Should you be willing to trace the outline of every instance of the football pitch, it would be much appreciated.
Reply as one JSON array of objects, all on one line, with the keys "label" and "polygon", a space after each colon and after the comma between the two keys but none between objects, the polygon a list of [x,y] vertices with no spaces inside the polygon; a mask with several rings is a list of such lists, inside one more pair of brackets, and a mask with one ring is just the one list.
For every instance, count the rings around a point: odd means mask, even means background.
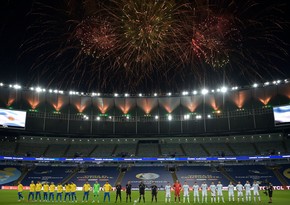
[{"label": "football pitch", "polygon": [[[23,192],[24,200],[18,203],[17,191],[7,190],[0,190],[0,205],[8,205],[31,204],[43,205],[52,204],[72,204],[71,202],[27,202],[28,193],[27,191]],[[273,204],[278,205],[286,205],[290,204],[290,191],[273,191]],[[83,194],[80,190],[77,194],[78,201],[73,204],[107,204],[112,203],[110,204],[115,204],[115,192],[111,192],[111,201],[103,202],[103,192],[100,192],[100,203],[92,203],[93,197],[92,191],[91,193],[90,191],[89,200],[90,201],[82,203],[82,198]],[[268,197],[261,190],[260,194],[261,198],[261,202],[253,202],[253,200],[250,202],[243,202],[238,203],[237,200],[234,202],[228,202],[227,191],[224,191],[225,203],[230,205],[243,204],[243,205],[250,204],[252,205],[255,204],[263,205],[268,204]],[[165,205],[165,191],[158,191],[158,202],[151,202],[151,195],[150,191],[147,191],[145,197],[146,202],[141,201],[140,205],[144,204],[148,204]],[[134,204],[134,200],[139,199],[139,193],[136,191],[132,191],[132,202],[126,203],[125,194],[126,193],[122,192],[122,202],[117,202],[116,204]],[[190,204],[194,204],[193,201],[193,194],[191,191],[190,196]],[[174,201],[174,196],[172,192],[171,199],[171,204],[175,204]],[[208,194],[208,203],[202,203],[205,204],[215,204],[210,202],[210,197]],[[218,204],[223,204],[221,202]],[[136,203],[137,205],[140,203]],[[189,203],[184,203],[187,204]]]}]

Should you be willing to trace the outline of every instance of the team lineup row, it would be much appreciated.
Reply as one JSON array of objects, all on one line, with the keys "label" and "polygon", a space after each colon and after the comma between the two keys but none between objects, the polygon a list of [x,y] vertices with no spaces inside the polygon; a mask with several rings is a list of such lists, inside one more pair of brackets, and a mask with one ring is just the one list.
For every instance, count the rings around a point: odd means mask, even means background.
[{"label": "team lineup row", "polygon": [[[193,192],[193,203],[200,202],[199,190],[201,192],[201,202],[207,203],[208,193],[208,189],[210,192],[210,198],[212,203],[219,202],[225,202],[223,195],[223,186],[220,181],[215,185],[214,181],[208,186],[204,181],[200,186],[195,182],[191,188],[188,184],[185,180],[183,186],[177,179],[172,186],[169,181],[165,186],[165,203],[169,203],[171,200],[171,192],[174,191],[174,201],[181,203],[181,192],[183,197],[183,203],[190,202],[189,195],[190,189],[192,188]],[[46,201],[57,202],[66,201],[77,202],[77,195],[76,197],[77,185],[73,182],[64,184],[64,186],[60,183],[56,185],[52,182],[49,184],[46,182],[42,184],[39,180],[36,184],[32,180],[29,187],[28,201]],[[253,191],[253,199],[256,203],[256,198],[261,201],[259,190],[260,190],[259,185],[255,180],[252,185],[248,181],[243,185],[239,181],[235,187],[231,181],[227,187],[228,191],[228,197],[229,201],[235,201],[235,196],[234,192],[236,189],[237,195],[237,201],[252,201],[252,189]],[[108,197],[108,202],[110,202],[110,192],[114,189],[107,181],[102,187],[97,180],[92,187],[88,181],[82,186],[83,195],[82,202],[88,202],[89,194],[91,190],[93,193],[93,202],[100,202],[99,192],[104,190],[104,196],[103,201],[104,203]],[[147,186],[141,181],[138,187],[139,189],[139,201],[140,203],[142,198],[145,203],[145,192],[146,188],[150,188],[152,197],[151,201],[157,201],[158,188],[154,181],[151,186]],[[124,189],[126,193],[126,202],[131,202],[131,198],[132,186],[130,180],[123,188],[119,182],[115,187],[116,196],[115,203],[118,199],[122,201],[121,191]],[[23,193],[23,185],[18,181],[18,201],[24,200]],[[267,188],[269,196],[269,203],[272,203],[273,186],[270,182]],[[244,197],[244,189],[245,191],[245,200]],[[64,191],[64,197],[62,196]],[[56,192],[56,198],[55,195],[55,190]],[[138,200],[133,202],[138,202]]]}]

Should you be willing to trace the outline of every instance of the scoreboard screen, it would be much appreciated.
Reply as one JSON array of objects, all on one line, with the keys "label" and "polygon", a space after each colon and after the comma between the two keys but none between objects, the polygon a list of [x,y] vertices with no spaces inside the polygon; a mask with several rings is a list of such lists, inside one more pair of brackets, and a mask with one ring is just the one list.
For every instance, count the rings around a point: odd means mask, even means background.
[{"label": "scoreboard screen", "polygon": [[0,109],[0,128],[12,128],[21,129],[25,129],[26,119],[26,111],[20,111],[5,109]]},{"label": "scoreboard screen", "polygon": [[287,105],[283,106],[273,107],[273,109],[275,125],[278,126],[290,124],[290,105]]}]

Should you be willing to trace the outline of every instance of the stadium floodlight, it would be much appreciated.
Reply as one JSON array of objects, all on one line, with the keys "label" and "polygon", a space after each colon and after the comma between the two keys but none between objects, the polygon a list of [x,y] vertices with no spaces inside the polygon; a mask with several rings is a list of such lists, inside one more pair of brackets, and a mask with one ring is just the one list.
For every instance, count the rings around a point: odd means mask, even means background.
[{"label": "stadium floodlight", "polygon": [[166,94],[169,96],[171,96],[173,94],[170,92]]},{"label": "stadium floodlight", "polygon": [[33,92],[34,88],[35,87],[30,87],[30,91],[31,89]]},{"label": "stadium floodlight", "polygon": [[[284,79],[284,82],[287,83],[289,82],[288,79]],[[1,86],[1,82],[0,85],[1,87],[3,84]]]},{"label": "stadium floodlight", "polygon": [[0,86],[2,87],[4,85],[1,81]]},{"label": "stadium floodlight", "polygon": [[252,87],[256,88],[257,86],[258,88],[258,84],[256,83],[254,83]]},{"label": "stadium floodlight", "polygon": [[129,94],[127,93],[124,94],[125,97],[129,97]]},{"label": "stadium floodlight", "polygon": [[195,95],[198,93],[195,89],[192,93]]},{"label": "stadium floodlight", "polygon": [[213,93],[216,91],[213,89],[210,91]]},{"label": "stadium floodlight", "polygon": [[60,92],[56,89],[52,92],[56,93]]},{"label": "stadium floodlight", "polygon": [[159,95],[156,93],[154,93],[154,97],[157,97]]},{"label": "stadium floodlight", "polygon": [[118,93],[114,93],[114,97],[118,97]]},{"label": "stadium floodlight", "polygon": [[197,119],[201,119],[203,117],[201,115],[197,115],[196,118]]},{"label": "stadium floodlight", "polygon": [[184,116],[184,120],[188,120],[190,117],[190,115],[189,114],[185,114]]},{"label": "stadium floodlight", "polygon": [[73,95],[74,93],[74,91],[69,91],[69,95]]},{"label": "stadium floodlight", "polygon": [[98,115],[96,118],[97,121],[100,121],[100,117]]},{"label": "stadium floodlight", "polygon": [[227,92],[228,88],[224,86],[222,88],[221,86],[220,92],[225,93]]},{"label": "stadium floodlight", "polygon": [[155,117],[155,120],[158,120],[159,118],[159,116],[157,114]]},{"label": "stadium floodlight", "polygon": [[238,88],[239,87],[236,86],[232,87],[232,90],[238,90]]},{"label": "stadium floodlight", "polygon": [[280,84],[281,82],[281,80],[278,80],[277,79],[276,84]]},{"label": "stadium floodlight", "polygon": [[52,93],[54,91],[51,89],[49,89],[49,93]]},{"label": "stadium floodlight", "polygon": [[83,117],[84,120],[89,120],[89,116],[85,115]]},{"label": "stadium floodlight", "polygon": [[211,115],[209,114],[208,113],[207,118],[211,118]]},{"label": "stadium floodlight", "polygon": [[182,95],[188,95],[189,94],[188,91],[184,91],[183,90]]},{"label": "stadium floodlight", "polygon": [[61,90],[60,91],[59,89],[59,93],[62,94],[65,92]]},{"label": "stadium floodlight", "polygon": [[40,87],[36,87],[35,90],[37,92],[42,92],[42,88]]},{"label": "stadium floodlight", "polygon": [[137,96],[142,97],[142,93],[138,93],[140,94]]},{"label": "stadium floodlight", "polygon": [[170,113],[168,116],[168,120],[171,121],[172,119],[172,115]]},{"label": "stadium floodlight", "polygon": [[268,86],[270,83],[271,82],[266,82],[265,81],[264,86]]},{"label": "stadium floodlight", "polygon": [[128,120],[131,118],[127,115],[126,118]]},{"label": "stadium floodlight", "polygon": [[17,84],[13,85],[13,88],[17,90],[17,89],[21,89],[21,86]]},{"label": "stadium floodlight", "polygon": [[201,91],[201,94],[204,95],[208,94],[209,91],[205,88],[204,87]]}]

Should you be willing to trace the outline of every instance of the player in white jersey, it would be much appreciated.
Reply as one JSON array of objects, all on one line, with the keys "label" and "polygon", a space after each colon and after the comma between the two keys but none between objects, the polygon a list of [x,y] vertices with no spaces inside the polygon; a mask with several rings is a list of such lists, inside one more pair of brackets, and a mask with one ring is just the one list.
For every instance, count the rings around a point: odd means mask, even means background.
[{"label": "player in white jersey", "polygon": [[197,182],[195,182],[192,188],[193,188],[194,203],[196,203],[196,200],[199,204],[199,184],[198,186]]},{"label": "player in white jersey", "polygon": [[189,184],[188,186],[187,181],[185,181],[183,187],[182,185],[183,193],[183,202],[184,204],[187,197],[187,202],[190,203],[189,198]]},{"label": "player in white jersey", "polygon": [[234,201],[234,186],[232,182],[230,182],[228,186],[228,195],[229,201]]},{"label": "player in white jersey", "polygon": [[211,196],[211,203],[216,202],[216,186],[213,181],[210,186]]},{"label": "player in white jersey", "polygon": [[217,185],[216,184],[217,192],[217,199],[219,204],[220,200],[220,196],[221,197],[223,204],[225,202],[224,199],[222,191],[223,190],[223,186],[220,181],[219,181]]},{"label": "player in white jersey", "polygon": [[258,197],[259,203],[261,201],[259,191],[259,183],[258,185],[257,181],[254,181],[252,186],[253,188],[253,193],[255,203],[256,201],[256,197]]},{"label": "player in white jersey", "polygon": [[245,185],[244,186],[246,193],[246,201],[249,201],[250,203],[251,199],[251,185],[249,181],[246,181]]},{"label": "player in white jersey", "polygon": [[202,192],[202,204],[203,202],[207,203],[207,194],[208,184],[207,186],[206,182],[203,182],[201,186]]},{"label": "player in white jersey", "polygon": [[238,202],[240,201],[240,197],[243,203],[244,202],[243,193],[243,184],[242,186],[241,182],[237,182],[239,183],[236,185],[237,194]]},{"label": "player in white jersey", "polygon": [[170,204],[171,194],[171,186],[169,181],[165,187],[165,203],[169,202]]}]

